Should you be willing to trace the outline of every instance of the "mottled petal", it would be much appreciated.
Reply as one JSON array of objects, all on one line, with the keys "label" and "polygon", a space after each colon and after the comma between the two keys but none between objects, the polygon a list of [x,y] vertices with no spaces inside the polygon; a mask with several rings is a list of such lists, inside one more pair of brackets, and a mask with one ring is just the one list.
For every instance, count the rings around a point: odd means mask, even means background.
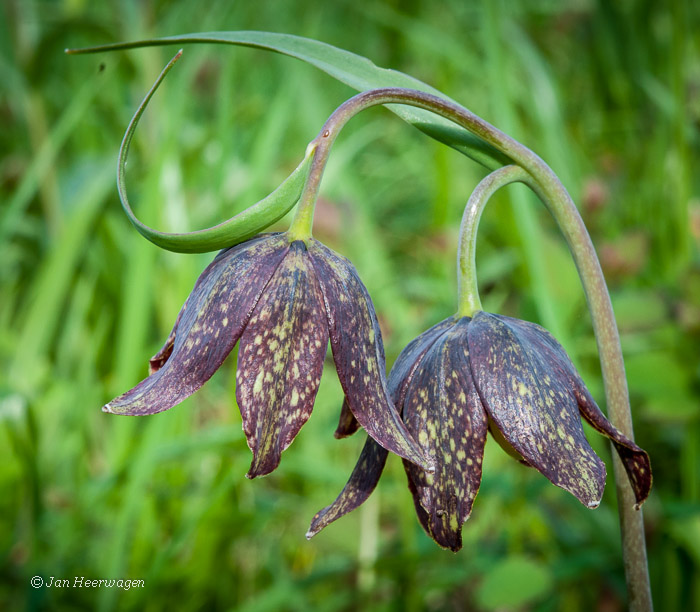
[{"label": "mottled petal", "polygon": [[176,336],[182,314],[187,306],[187,300],[179,313],[175,323],[164,345],[149,361],[149,376],[154,374],[163,367],[172,354],[173,349]]},{"label": "mottled petal", "polygon": [[220,366],[239,338],[263,290],[288,249],[288,242],[280,235],[268,235],[253,239],[219,254],[201,275],[180,314],[171,350],[168,342],[155,358],[159,369],[132,389],[106,405],[104,411],[118,414],[139,415],[153,414],[167,409],[181,402],[200,388]]},{"label": "mottled petal", "polygon": [[481,482],[482,462],[488,424],[487,416],[471,376],[467,343],[468,318],[462,318],[450,329],[442,334],[424,356],[406,391],[403,407],[403,418],[410,432],[416,437],[424,452],[435,460],[436,470],[434,474],[428,474],[408,462],[404,462],[419,519],[433,539],[443,547],[456,551],[462,547],[461,530],[470,513]]},{"label": "mottled petal", "polygon": [[[400,411],[402,402],[395,395],[395,388],[392,392],[392,377],[394,380],[394,388],[397,381],[406,381],[411,369],[417,365],[419,358],[444,330],[454,325],[456,318],[449,317],[421,334],[409,343],[400,354],[392,369],[387,384],[395,406]],[[360,426],[351,411],[346,398],[345,397],[341,410],[338,426],[334,435],[338,439],[353,435]],[[384,358],[383,345],[381,343],[382,359]]]},{"label": "mottled petal", "polygon": [[353,435],[361,426],[351,411],[346,398],[344,398],[338,425],[334,434],[334,438],[341,439]]},{"label": "mottled petal", "polygon": [[288,253],[277,269],[256,306],[240,341],[236,393],[243,420],[243,428],[254,457],[247,476],[251,478],[270,473],[279,465],[281,452],[289,446],[311,413],[319,384],[328,343],[328,329],[323,297],[304,243],[296,240],[291,245]]},{"label": "mottled petal", "polygon": [[350,408],[356,418],[368,434],[389,450],[415,463],[425,469],[434,469],[405,428],[386,390],[385,365],[380,331],[372,303],[352,264],[314,240],[309,248],[325,299],[328,319],[331,345],[338,375]]},{"label": "mottled petal", "polygon": [[599,505],[605,483],[606,471],[603,463],[592,450],[583,431],[577,403],[568,374],[559,361],[552,361],[551,356],[538,350],[511,319],[478,311],[468,329],[468,341],[472,373],[484,407],[506,439],[523,458],[556,485],[572,493],[585,505],[592,508]]},{"label": "mottled petal", "polygon": [[389,452],[377,443],[374,439],[368,436],[358,461],[349,480],[339,495],[333,503],[319,511],[313,518],[306,536],[308,540],[331,523],[360,506],[370,495],[375,489],[384,467]]},{"label": "mottled petal", "polygon": [[547,354],[552,363],[557,363],[560,370],[567,373],[582,416],[600,433],[610,438],[623,463],[633,488],[638,508],[645,501],[649,494],[652,483],[652,473],[648,454],[614,427],[604,416],[563,348],[553,336],[544,328],[531,322],[508,319],[509,324],[518,328],[521,335],[525,337],[543,354]]},{"label": "mottled petal", "polygon": [[[313,518],[307,537],[310,538],[334,521],[360,506],[370,495],[376,487],[384,467],[388,452],[370,437],[368,437],[355,468],[345,487],[333,503],[320,511]],[[402,405],[407,385],[410,381],[423,356],[441,334],[455,324],[454,318],[449,318],[426,331],[411,342],[400,354],[389,375],[388,382],[388,390],[397,408]]]},{"label": "mottled petal", "polygon": [[458,319],[452,316],[436,324],[415,338],[402,350],[392,368],[388,380],[388,387],[395,405],[401,413],[406,389],[425,354],[442,335],[456,324]]},{"label": "mottled petal", "polygon": [[[214,259],[198,278],[193,288],[179,312],[174,325],[166,341],[163,346],[149,361],[149,374],[151,375],[158,371],[166,362],[171,356],[174,346],[175,339],[183,313],[188,309],[188,305],[192,299],[200,294],[200,286],[208,281],[218,268],[220,259],[230,253],[231,249],[224,249],[218,253]],[[254,238],[253,240],[258,240],[261,238]],[[252,240],[251,241],[244,244],[251,244]]]},{"label": "mottled petal", "polygon": [[581,381],[581,386],[575,388],[581,413],[588,423],[600,433],[610,438],[624,466],[633,489],[636,501],[636,508],[639,509],[649,495],[652,484],[652,474],[649,456],[646,452],[625,436],[607,420]]}]

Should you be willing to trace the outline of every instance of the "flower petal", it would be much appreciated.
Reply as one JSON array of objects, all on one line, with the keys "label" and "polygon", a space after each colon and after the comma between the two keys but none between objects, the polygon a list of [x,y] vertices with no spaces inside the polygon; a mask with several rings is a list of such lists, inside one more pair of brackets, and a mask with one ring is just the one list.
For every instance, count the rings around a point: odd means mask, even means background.
[{"label": "flower petal", "polygon": [[[410,371],[417,363],[418,356],[423,354],[442,332],[453,325],[456,321],[454,317],[449,317],[422,333],[408,344],[400,354],[393,367],[387,384],[395,406],[399,411],[403,400],[399,401],[391,390],[392,386],[391,378],[398,379],[402,382],[409,375]],[[355,433],[360,426],[350,409],[346,397],[344,400],[338,426],[334,435],[338,439],[350,436]],[[382,351],[382,358],[384,358],[383,343],[380,347]]]},{"label": "flower petal", "polygon": [[360,506],[370,495],[375,489],[385,465],[388,454],[387,450],[381,446],[372,438],[368,436],[357,463],[346,485],[333,503],[319,511],[313,518],[306,536],[308,540],[331,523]]},{"label": "flower petal", "polygon": [[341,439],[353,435],[360,427],[360,425],[350,409],[349,405],[346,398],[344,398],[338,425],[334,434],[334,438]]},{"label": "flower petal", "polygon": [[517,320],[477,311],[468,330],[468,341],[472,373],[485,409],[513,448],[530,464],[556,485],[572,493],[585,505],[592,508],[599,505],[605,483],[606,472],[604,464],[591,449],[583,431],[577,403],[567,371],[559,359],[553,359],[551,352],[539,350],[522,331]]},{"label": "flower petal", "polygon": [[266,235],[254,239],[220,253],[201,275],[181,311],[170,350],[170,339],[154,359],[157,366],[163,365],[135,387],[103,407],[103,411],[119,414],[138,415],[153,414],[167,409],[186,399],[201,387],[220,366],[239,338],[261,293],[288,249],[288,242],[279,235]]},{"label": "flower petal", "polygon": [[452,316],[433,326],[415,338],[402,350],[393,366],[389,375],[388,382],[389,389],[397,409],[401,412],[404,400],[406,387],[410,382],[417,369],[426,353],[441,336],[455,325],[459,320]]},{"label": "flower petal", "polygon": [[328,329],[322,294],[304,243],[295,240],[262,294],[241,337],[238,358],[237,383],[236,393],[243,420],[243,428],[254,457],[248,474],[249,478],[270,473],[278,466],[281,454],[291,443],[311,413],[318,388],[328,344]]},{"label": "flower petal", "polygon": [[438,338],[422,359],[407,389],[403,407],[403,418],[409,430],[418,440],[424,452],[435,460],[436,468],[435,474],[427,474],[408,462],[404,463],[419,519],[433,539],[443,547],[456,551],[462,547],[461,530],[470,513],[481,482],[482,465],[488,420],[471,375],[467,342],[467,332],[470,320],[465,317]]},{"label": "flower petal", "polygon": [[[389,452],[368,436],[357,464],[344,488],[334,502],[317,513],[314,517],[307,535],[309,539],[328,525],[363,504],[376,487],[384,467]],[[400,354],[389,375],[388,382],[388,390],[396,406],[402,405],[406,387],[424,354],[444,331],[454,324],[454,318],[449,318],[426,331],[411,342]]]},{"label": "flower petal", "polygon": [[149,376],[158,371],[167,361],[171,356],[174,346],[175,339],[183,313],[187,310],[188,304],[193,299],[197,299],[192,297],[200,294],[200,286],[204,283],[211,277],[212,271],[218,269],[220,259],[231,253],[231,249],[224,249],[218,253],[214,259],[198,278],[193,288],[179,312],[174,325],[166,341],[163,346],[149,361]]},{"label": "flower petal", "polygon": [[380,330],[371,300],[351,263],[314,240],[309,247],[324,296],[329,324],[330,340],[338,375],[351,411],[370,436],[387,449],[429,470],[433,467],[408,433],[386,389],[385,364]]},{"label": "flower petal", "polygon": [[652,483],[652,475],[649,457],[647,453],[624,435],[608,421],[597,405],[579,374],[563,348],[547,330],[538,325],[527,321],[511,320],[511,324],[517,326],[520,332],[524,336],[543,353],[547,353],[553,362],[558,362],[560,367],[568,374],[574,394],[577,399],[581,415],[600,433],[610,438],[624,466],[633,489],[638,507],[645,501],[649,494]]},{"label": "flower petal", "polygon": [[653,480],[649,456],[646,452],[626,437],[609,422],[603,414],[581,381],[581,387],[575,387],[581,413],[588,423],[600,433],[610,438],[619,456],[626,471],[634,492],[636,501],[636,509],[640,508],[649,495]]}]

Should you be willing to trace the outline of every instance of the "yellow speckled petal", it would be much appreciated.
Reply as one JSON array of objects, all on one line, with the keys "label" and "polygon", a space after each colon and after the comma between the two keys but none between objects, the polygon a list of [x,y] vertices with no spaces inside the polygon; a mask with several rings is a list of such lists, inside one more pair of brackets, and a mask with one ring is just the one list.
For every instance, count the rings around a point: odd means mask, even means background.
[{"label": "yellow speckled petal", "polygon": [[633,489],[636,501],[636,508],[639,509],[649,496],[653,479],[649,456],[643,449],[627,438],[607,420],[581,380],[580,386],[575,387],[581,413],[588,423],[600,433],[610,438],[624,466]]},{"label": "yellow speckled petal", "polygon": [[[372,438],[368,436],[359,459],[346,485],[334,502],[317,513],[313,519],[306,538],[310,538],[334,521],[360,506],[369,496],[376,487],[384,467],[388,452]],[[454,319],[450,318],[438,324],[417,337],[402,351],[389,375],[388,382],[388,390],[396,405],[400,406],[403,401],[406,387],[424,354],[442,333],[454,324]]]},{"label": "yellow speckled petal", "polygon": [[606,477],[605,465],[592,450],[583,431],[577,402],[568,374],[559,360],[553,360],[550,352],[541,350],[528,339],[514,319],[477,311],[468,330],[468,340],[472,373],[484,407],[506,439],[523,458],[556,485],[572,493],[587,507],[597,507],[601,499]]},{"label": "yellow speckled petal", "polygon": [[464,317],[443,333],[427,351],[406,390],[403,405],[403,418],[410,432],[418,441],[425,453],[432,457],[436,466],[435,474],[427,474],[408,462],[404,463],[419,519],[428,533],[441,546],[456,551],[462,547],[461,530],[470,513],[481,482],[482,463],[488,423],[486,414],[471,376],[467,343],[467,331],[470,319]]},{"label": "yellow speckled petal", "polygon": [[311,413],[319,384],[328,343],[328,328],[322,294],[303,241],[296,241],[291,244],[288,254],[277,269],[256,306],[240,341],[237,376],[237,398],[243,419],[243,428],[254,457],[247,477],[253,477],[268,474],[278,466],[281,452],[289,446]]},{"label": "yellow speckled petal", "polygon": [[610,438],[623,463],[634,491],[638,508],[648,498],[652,484],[652,473],[648,454],[614,427],[604,416],[563,348],[547,330],[540,326],[530,322],[513,319],[508,319],[509,324],[518,328],[521,335],[526,338],[542,354],[546,354],[549,362],[557,364],[557,368],[568,376],[582,416],[600,433]]},{"label": "yellow speckled petal", "polygon": [[[212,274],[218,273],[220,259],[231,256],[233,249],[224,249],[218,253],[214,259],[198,278],[193,289],[188,296],[184,304],[179,312],[174,325],[164,345],[149,361],[149,374],[153,374],[161,368],[171,356],[174,346],[175,339],[180,322],[184,312],[188,309],[188,304],[200,294],[200,288],[202,284],[208,282]],[[259,240],[262,236],[250,240],[246,243],[249,247],[255,241]]]},{"label": "yellow speckled petal", "polygon": [[407,387],[411,381],[426,354],[440,337],[455,326],[459,319],[451,316],[433,326],[415,338],[402,350],[392,368],[388,380],[389,390],[395,405],[401,414],[402,411]]},{"label": "yellow speckled petal", "polygon": [[167,343],[154,358],[155,372],[132,389],[103,407],[103,411],[119,414],[142,415],[157,413],[176,405],[197,391],[216,371],[237,342],[260,295],[288,249],[287,240],[279,235],[269,235],[256,238],[220,253],[201,275],[178,317],[178,321]]},{"label": "yellow speckled petal", "polygon": [[358,422],[364,427],[368,434],[389,450],[429,470],[434,469],[409,434],[391,400],[386,387],[385,364],[380,330],[370,297],[351,263],[315,241],[311,241],[309,248],[324,296],[327,312],[331,345],[338,375],[350,408]]},{"label": "yellow speckled petal", "polygon": [[384,467],[389,452],[377,443],[374,439],[368,436],[357,463],[346,485],[333,503],[319,511],[313,518],[306,536],[308,540],[331,523],[360,506],[370,495],[376,487]]}]

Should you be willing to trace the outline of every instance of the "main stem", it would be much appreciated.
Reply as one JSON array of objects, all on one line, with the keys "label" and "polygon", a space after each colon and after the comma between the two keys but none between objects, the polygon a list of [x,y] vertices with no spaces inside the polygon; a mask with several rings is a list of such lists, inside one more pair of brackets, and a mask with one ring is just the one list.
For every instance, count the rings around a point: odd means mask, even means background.
[{"label": "main stem", "polygon": [[[370,106],[397,103],[424,109],[444,117],[473,133],[503,153],[527,173],[520,179],[535,191],[555,219],[569,247],[578,270],[591,315],[601,363],[609,420],[629,439],[634,440],[628,390],[620,340],[609,294],[596,252],[574,202],[555,174],[539,156],[490,124],[456,103],[416,90],[396,88],[387,88],[364,92],[348,100],[332,114],[311,146],[316,146],[312,167],[290,231],[290,236],[305,237],[310,234],[313,212],[321,179],[330,147],[339,132],[349,119]],[[650,612],[653,608],[649,579],[642,512],[635,508],[636,501],[620,459],[612,452],[619,512],[624,562],[630,609],[635,612]]]}]

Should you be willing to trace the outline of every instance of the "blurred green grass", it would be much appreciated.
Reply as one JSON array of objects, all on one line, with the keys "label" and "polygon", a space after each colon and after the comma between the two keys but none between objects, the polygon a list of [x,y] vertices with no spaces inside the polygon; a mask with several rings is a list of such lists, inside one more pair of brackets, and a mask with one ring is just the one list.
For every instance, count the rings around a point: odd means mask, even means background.
[{"label": "blurred green grass", "polygon": [[[315,37],[423,79],[533,148],[558,172],[580,207],[606,271],[623,338],[638,441],[652,456],[656,486],[645,508],[652,584],[657,610],[700,608],[700,205],[697,174],[700,112],[700,11],[691,3],[536,1],[431,4],[426,2],[244,3],[7,1],[0,22],[0,365],[0,608],[36,610],[308,610],[625,609],[624,583],[612,482],[599,509],[593,513],[489,444],[482,487],[459,555],[440,550],[420,531],[399,461],[391,461],[377,492],[366,505],[307,543],[303,537],[312,516],[341,490],[361,446],[363,434],[339,443],[332,436],[342,396],[332,366],[326,369],[314,414],[273,475],[251,482],[243,477],[250,459],[235,403],[233,357],[201,392],[175,409],[149,419],[114,418],[99,411],[100,406],[147,374],[147,358],[158,349],[208,256],[161,253],[134,232],[120,210],[113,176],[119,142],[132,112],[174,49],[147,49],[103,56],[65,57],[62,48],[203,30],[264,29]],[[128,175],[132,199],[142,220],[166,230],[198,229],[230,216],[273,189],[295,165],[328,114],[353,92],[294,60],[247,49],[192,47],[157,94],[136,136]],[[407,341],[454,310],[457,229],[462,207],[484,171],[470,161],[416,132],[378,108],[355,119],[339,138],[329,165],[317,216],[316,235],[355,263],[377,306],[390,364]],[[485,308],[540,322],[561,338],[599,401],[602,391],[591,326],[573,266],[550,218],[525,190],[515,186],[498,196],[484,214],[477,258]],[[30,576],[145,579],[146,588],[130,590],[30,588]],[[515,603],[494,585],[539,585],[533,594],[515,588]],[[609,462],[608,443],[591,433],[591,444]]]}]

